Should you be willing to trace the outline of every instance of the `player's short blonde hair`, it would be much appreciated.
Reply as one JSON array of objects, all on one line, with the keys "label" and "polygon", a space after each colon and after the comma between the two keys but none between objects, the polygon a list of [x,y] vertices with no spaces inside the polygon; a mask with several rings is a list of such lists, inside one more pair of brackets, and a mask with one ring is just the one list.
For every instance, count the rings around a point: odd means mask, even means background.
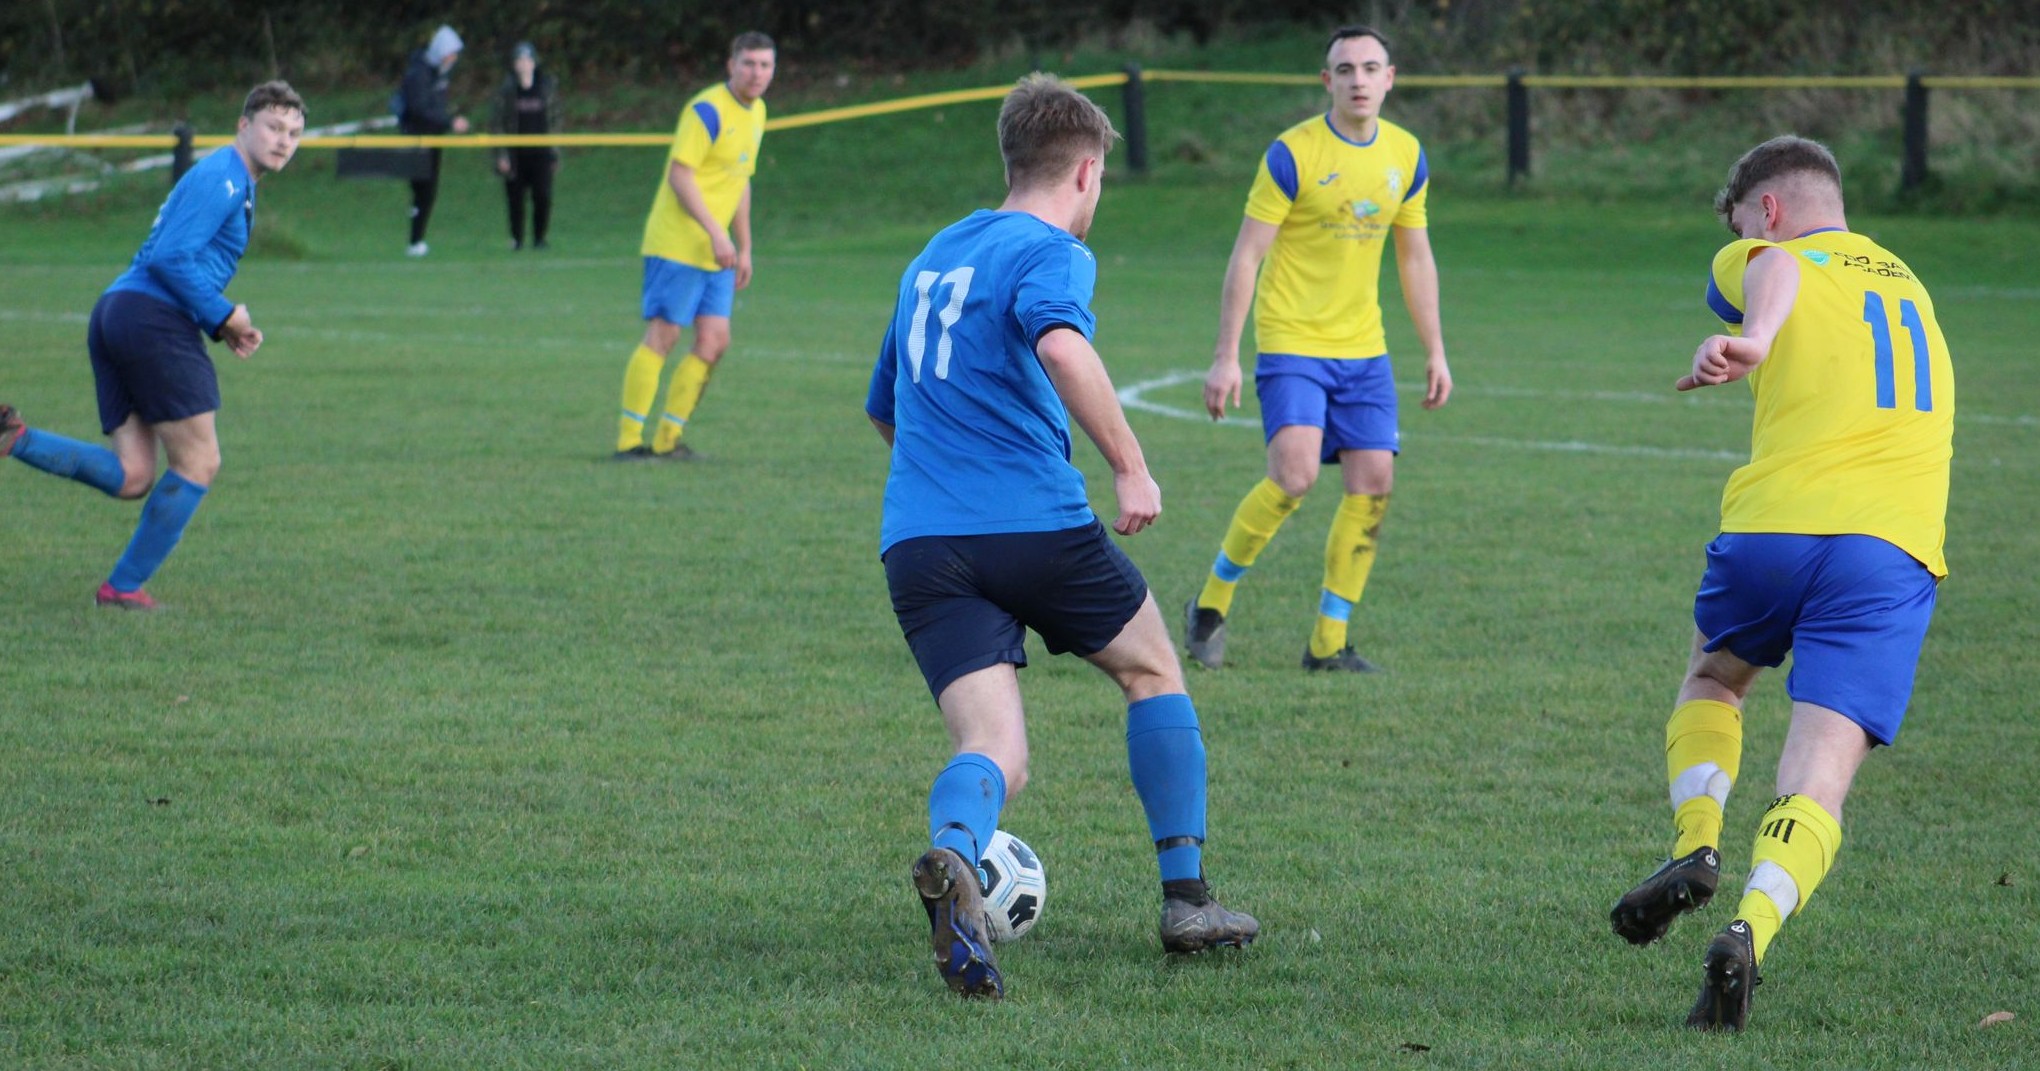
[{"label": "player's short blonde hair", "polygon": [[1037,72],[1024,76],[1004,100],[996,125],[1009,188],[1016,190],[1060,181],[1085,157],[1095,155],[1102,158],[1120,136],[1101,107],[1053,75]]},{"label": "player's short blonde hair", "polygon": [[1787,176],[1809,176],[1830,185],[1838,202],[1843,191],[1839,166],[1831,151],[1819,142],[1794,135],[1781,135],[1750,149],[1732,166],[1725,184],[1715,195],[1713,207],[1721,222],[1728,224],[1734,208],[1765,185]]}]

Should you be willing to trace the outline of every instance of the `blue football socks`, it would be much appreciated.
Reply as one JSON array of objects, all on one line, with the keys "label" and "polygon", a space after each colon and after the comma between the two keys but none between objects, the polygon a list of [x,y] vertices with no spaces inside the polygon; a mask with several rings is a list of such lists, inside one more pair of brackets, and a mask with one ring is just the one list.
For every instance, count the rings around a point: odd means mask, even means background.
[{"label": "blue football socks", "polygon": [[1149,698],[1129,705],[1127,720],[1127,748],[1133,784],[1145,810],[1152,838],[1156,843],[1162,881],[1202,878],[1201,849],[1206,830],[1206,757],[1196,712],[1188,695],[1178,693]]},{"label": "blue football socks", "polygon": [[117,592],[139,591],[178,543],[188,523],[208,490],[171,471],[164,475],[144,504],[138,526],[128,547],[113,569],[108,581]]},{"label": "blue football socks", "polygon": [[933,847],[951,848],[974,867],[980,861],[982,851],[995,831],[1006,794],[1006,782],[1002,771],[990,757],[977,753],[962,753],[953,757],[933,782],[928,802],[930,837]]},{"label": "blue football socks", "polygon": [[32,428],[24,430],[11,451],[12,456],[41,471],[87,484],[111,496],[118,496],[125,478],[118,456],[109,448],[72,439],[46,431]]}]

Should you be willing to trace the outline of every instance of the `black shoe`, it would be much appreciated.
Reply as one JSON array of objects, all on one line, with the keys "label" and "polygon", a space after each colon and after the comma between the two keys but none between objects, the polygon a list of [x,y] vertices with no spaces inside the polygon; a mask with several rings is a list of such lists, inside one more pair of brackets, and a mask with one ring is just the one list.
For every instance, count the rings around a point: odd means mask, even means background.
[{"label": "black shoe", "polygon": [[510,248],[513,253],[524,250],[524,244],[522,240],[513,238],[511,244]]},{"label": "black shoe", "polygon": [[1704,907],[1711,899],[1719,883],[1719,856],[1715,848],[1704,846],[1683,857],[1668,861],[1618,900],[1610,915],[1613,931],[1635,946],[1647,945],[1663,936],[1677,916]]},{"label": "black shoe", "polygon": [[533,248],[536,251],[547,251],[550,247],[548,241],[541,239],[535,242]]},{"label": "black shoe", "polygon": [[933,848],[922,855],[913,866],[912,880],[930,920],[935,966],[951,990],[966,998],[1002,999],[1004,986],[992,952],[992,942],[976,868],[966,863],[958,853],[946,848]]},{"label": "black shoe", "polygon": [[649,455],[653,460],[685,462],[699,460],[702,456],[684,443],[677,443],[672,450],[663,452],[653,452]]},{"label": "black shoe", "polygon": [[1686,1021],[1687,1026],[1705,1030],[1742,1031],[1749,1016],[1752,991],[1760,982],[1751,931],[1748,922],[1738,918],[1715,936],[1708,946],[1703,960],[1704,976],[1700,994]]},{"label": "black shoe", "polygon": [[617,450],[610,459],[617,462],[632,462],[653,460],[656,456],[648,445],[641,444],[626,450]]},{"label": "black shoe", "polygon": [[1232,911],[1207,895],[1200,904],[1184,899],[1165,899],[1160,922],[1160,936],[1165,951],[1177,954],[1197,953],[1213,947],[1229,946],[1243,948],[1257,937],[1260,923],[1251,915]]},{"label": "black shoe", "polygon": [[1224,615],[1218,610],[1198,606],[1197,596],[1193,596],[1186,605],[1186,647],[1191,658],[1207,669],[1221,669],[1226,639],[1226,623]]},{"label": "black shoe", "polygon": [[1331,655],[1321,658],[1312,654],[1307,645],[1301,660],[1301,667],[1309,672],[1330,671],[1337,672],[1370,673],[1380,672],[1380,668],[1359,655],[1350,644]]}]

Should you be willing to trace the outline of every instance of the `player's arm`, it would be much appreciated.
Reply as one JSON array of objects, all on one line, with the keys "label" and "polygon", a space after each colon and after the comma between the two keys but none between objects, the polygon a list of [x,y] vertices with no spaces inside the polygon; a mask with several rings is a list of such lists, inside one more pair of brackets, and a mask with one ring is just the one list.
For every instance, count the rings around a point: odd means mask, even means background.
[{"label": "player's arm", "polygon": [[732,268],[736,263],[737,249],[727,229],[710,212],[695,176],[695,168],[673,159],[669,168],[668,181],[683,210],[701,226],[710,237],[714,258],[720,268]]},{"label": "player's arm", "polygon": [[1426,357],[1426,391],[1422,406],[1434,410],[1447,402],[1453,385],[1442,336],[1438,272],[1427,228],[1397,226],[1394,230],[1398,272],[1406,308]]},{"label": "player's arm", "polygon": [[748,286],[753,273],[752,250],[752,239],[750,223],[751,185],[747,181],[732,219],[731,232],[736,251],[734,266],[736,270],[735,288],[741,290]]},{"label": "player's arm", "polygon": [[897,360],[896,337],[893,327],[889,322],[874,368],[867,396],[866,413],[876,431],[890,449],[895,439],[895,392]]},{"label": "player's arm", "polygon": [[1740,380],[1756,369],[1768,357],[1771,346],[1795,306],[1800,282],[1798,266],[1790,253],[1775,246],[1763,246],[1750,259],[1743,275],[1744,313],[1741,336],[1716,335],[1705,338],[1696,351],[1691,371],[1676,382],[1675,389],[1683,391]]},{"label": "player's arm", "polygon": [[159,214],[162,221],[145,266],[149,276],[166,290],[214,339],[222,339],[224,330],[236,314],[238,308],[205,278],[200,268],[200,254],[224,226],[231,214],[242,210],[246,190],[225,191],[221,182],[202,177],[177,184]]},{"label": "player's arm", "polygon": [[1228,262],[1221,293],[1219,328],[1211,366],[1205,382],[1204,401],[1208,412],[1214,420],[1223,418],[1228,402],[1235,407],[1240,404],[1242,377],[1239,349],[1247,316],[1252,306],[1258,272],[1277,235],[1278,225],[1248,217],[1243,220]]},{"label": "player's arm", "polygon": [[1112,528],[1123,536],[1137,533],[1155,521],[1161,512],[1160,489],[1149,473],[1139,444],[1130,428],[1102,360],[1083,333],[1068,327],[1055,327],[1041,334],[1035,350],[1057,393],[1074,420],[1096,446],[1113,472],[1118,514]]}]

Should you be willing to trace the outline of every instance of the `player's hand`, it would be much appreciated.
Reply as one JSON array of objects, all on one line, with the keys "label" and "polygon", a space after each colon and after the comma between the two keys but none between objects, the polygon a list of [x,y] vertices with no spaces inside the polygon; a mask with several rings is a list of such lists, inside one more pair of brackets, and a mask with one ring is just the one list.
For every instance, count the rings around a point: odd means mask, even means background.
[{"label": "player's hand", "polygon": [[230,349],[240,358],[245,360],[253,354],[263,342],[265,336],[260,329],[251,327],[248,331],[241,336],[237,341],[230,343]]},{"label": "player's hand", "polygon": [[1691,371],[1675,383],[1675,390],[1687,391],[1706,386],[1719,385],[1743,378],[1762,361],[1768,352],[1768,343],[1743,337],[1715,335],[1704,339],[1696,351]]},{"label": "player's hand", "polygon": [[1116,475],[1114,479],[1115,494],[1119,508],[1118,516],[1113,525],[1113,530],[1122,535],[1133,535],[1154,523],[1161,512],[1161,496],[1159,486],[1145,470],[1140,472]]},{"label": "player's hand", "polygon": [[469,121],[463,116],[457,116],[452,119],[451,129],[454,134],[464,134],[468,133],[470,126]]},{"label": "player's hand", "polygon": [[719,268],[728,269],[736,266],[738,256],[737,249],[733,241],[725,231],[719,230],[711,236],[712,254]]},{"label": "player's hand", "polygon": [[245,359],[254,353],[262,341],[262,334],[252,323],[251,315],[246,305],[236,305],[231,314],[218,330],[218,338],[228,346],[238,357]]},{"label": "player's hand", "polygon": [[507,176],[511,174],[511,163],[506,159],[500,159],[496,161],[495,168],[500,175]]},{"label": "player's hand", "polygon": [[1423,409],[1436,410],[1446,404],[1453,389],[1453,379],[1443,353],[1427,360],[1426,375],[1426,391],[1422,404]]},{"label": "player's hand", "polygon": [[735,263],[735,289],[742,290],[749,286],[753,273],[753,263],[751,253],[747,250],[738,253]]},{"label": "player's hand", "polygon": [[1241,401],[1242,373],[1237,357],[1228,360],[1222,357],[1215,360],[1205,380],[1203,397],[1206,410],[1214,421],[1224,418],[1228,401],[1234,407],[1238,407]]}]

